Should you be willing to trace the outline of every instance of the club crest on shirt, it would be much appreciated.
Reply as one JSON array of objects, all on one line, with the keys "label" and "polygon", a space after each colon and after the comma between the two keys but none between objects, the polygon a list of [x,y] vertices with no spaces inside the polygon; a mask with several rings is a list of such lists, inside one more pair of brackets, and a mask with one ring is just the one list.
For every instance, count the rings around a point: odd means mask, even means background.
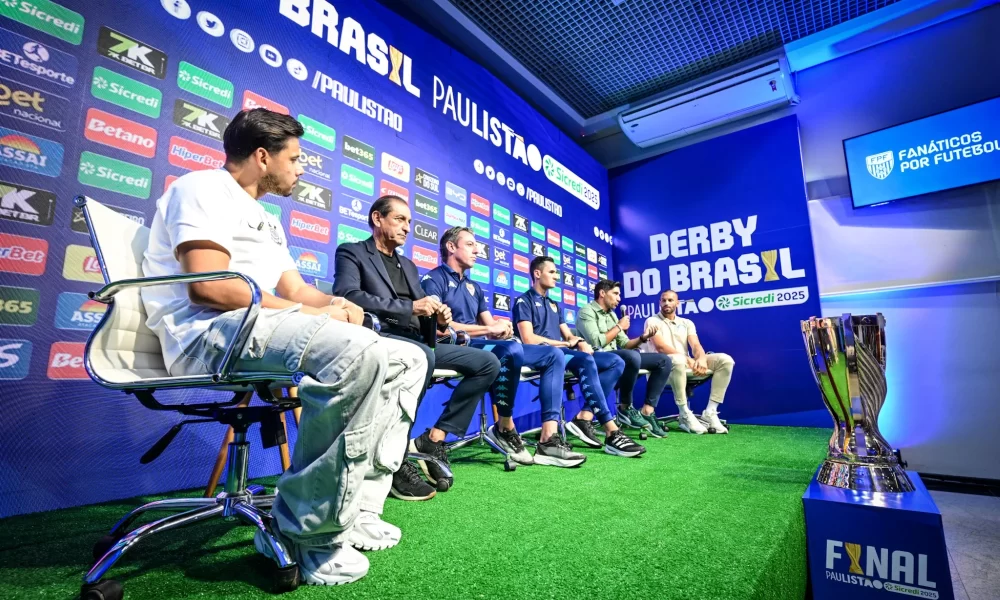
[{"label": "club crest on shirt", "polygon": [[281,237],[279,233],[278,228],[273,223],[269,223],[270,232],[272,241],[276,244],[281,244]]},{"label": "club crest on shirt", "polygon": [[475,287],[471,282],[467,282],[465,285],[466,288],[470,294],[470,295],[475,296]]},{"label": "club crest on shirt", "polygon": [[558,312],[558,309],[555,303],[551,301],[549,303],[550,309],[554,312]]}]

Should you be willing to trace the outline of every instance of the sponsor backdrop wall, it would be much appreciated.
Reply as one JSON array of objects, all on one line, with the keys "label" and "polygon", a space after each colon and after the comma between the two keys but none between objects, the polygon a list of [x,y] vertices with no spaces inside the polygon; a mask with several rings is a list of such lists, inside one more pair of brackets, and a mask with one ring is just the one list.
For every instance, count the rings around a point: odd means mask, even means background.
[{"label": "sponsor backdrop wall", "polygon": [[[672,288],[683,302],[680,315],[693,320],[705,350],[729,353],[737,363],[722,414],[732,420],[762,419],[774,424],[831,425],[805,358],[799,320],[820,314],[816,277],[801,161],[797,122],[792,116],[675,151],[635,166],[612,171],[611,188],[614,206],[615,265],[623,283],[623,310],[631,316],[630,336],[640,335],[645,319],[658,312],[659,293]],[[694,404],[700,412],[709,394],[701,389]]]},{"label": "sponsor backdrop wall", "polygon": [[[303,177],[291,198],[266,197],[268,209],[279,215],[302,274],[330,282],[336,244],[367,238],[366,214],[371,202],[382,193],[395,193],[409,200],[415,221],[404,252],[423,270],[437,266],[437,233],[450,225],[470,225],[481,243],[481,259],[471,276],[485,287],[496,315],[509,318],[512,298],[529,287],[527,265],[533,255],[549,254],[560,264],[563,285],[553,292],[569,322],[599,276],[610,268],[610,224],[606,171],[482,68],[374,2],[313,0],[169,0],[126,3],[34,0],[0,1],[0,470],[0,517],[204,484],[224,431],[218,424],[189,426],[155,463],[140,467],[138,457],[178,419],[143,409],[123,394],[103,391],[88,380],[82,365],[83,344],[105,308],[84,296],[103,281],[80,216],[72,208],[73,195],[86,193],[139,222],[149,222],[156,200],[173,180],[191,170],[222,166],[221,132],[241,108],[262,106],[294,115],[304,124]],[[277,451],[256,450],[250,473],[256,476],[280,471]],[[418,418],[418,429],[431,425],[445,397],[431,393]],[[518,416],[537,411],[529,391],[522,391]]]}]

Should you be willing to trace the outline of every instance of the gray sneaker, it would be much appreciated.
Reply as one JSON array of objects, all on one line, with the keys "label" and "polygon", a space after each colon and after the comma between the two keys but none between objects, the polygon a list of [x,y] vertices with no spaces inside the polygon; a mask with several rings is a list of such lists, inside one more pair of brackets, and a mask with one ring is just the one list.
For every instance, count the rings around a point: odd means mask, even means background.
[{"label": "gray sneaker", "polygon": [[554,434],[547,442],[539,442],[536,448],[534,459],[534,464],[541,465],[547,465],[567,468],[579,466],[586,461],[586,456],[582,454],[573,452],[570,446],[562,440],[558,434]]},{"label": "gray sneaker", "polygon": [[604,444],[598,440],[592,421],[583,419],[574,419],[565,424],[566,431],[580,439],[583,443],[592,448],[601,448]]},{"label": "gray sneaker", "polygon": [[524,465],[530,465],[534,463],[532,455],[525,448],[522,440],[516,430],[503,431],[495,424],[487,430],[487,437],[492,441],[502,448],[509,458],[515,462]]}]

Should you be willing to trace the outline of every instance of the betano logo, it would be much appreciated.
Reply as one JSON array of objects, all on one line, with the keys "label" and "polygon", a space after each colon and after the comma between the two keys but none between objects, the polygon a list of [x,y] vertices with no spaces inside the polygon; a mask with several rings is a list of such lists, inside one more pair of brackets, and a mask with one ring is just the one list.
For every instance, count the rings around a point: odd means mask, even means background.
[{"label": "betano logo", "polygon": [[248,90],[244,91],[242,110],[251,110],[257,108],[264,108],[276,112],[288,115],[290,112],[288,108],[281,104]]},{"label": "betano logo", "polygon": [[346,164],[341,164],[341,175],[340,182],[342,186],[364,194],[370,196],[374,195],[374,176],[351,166]]},{"label": "betano logo", "polygon": [[85,21],[82,15],[49,0],[3,0],[0,4],[0,15],[7,17],[50,35],[76,45],[81,45]]},{"label": "betano logo", "polygon": [[914,554],[908,551],[879,548],[873,546],[827,539],[826,544],[825,569],[826,579],[869,588],[879,589],[921,598],[938,599],[937,582],[930,580],[930,566],[927,554]]},{"label": "betano logo", "polygon": [[61,144],[43,138],[27,135],[15,130],[0,127],[0,165],[11,167],[38,174],[51,177],[57,177],[61,172],[64,150]]},{"label": "betano logo", "polygon": [[92,107],[86,114],[85,137],[92,141],[123,150],[148,158],[153,158],[156,150],[157,133],[155,129]]},{"label": "betano logo", "polygon": [[47,373],[48,379],[59,380],[87,380],[89,377],[84,367],[84,354],[85,344],[80,342],[64,342],[58,341],[51,345]]}]

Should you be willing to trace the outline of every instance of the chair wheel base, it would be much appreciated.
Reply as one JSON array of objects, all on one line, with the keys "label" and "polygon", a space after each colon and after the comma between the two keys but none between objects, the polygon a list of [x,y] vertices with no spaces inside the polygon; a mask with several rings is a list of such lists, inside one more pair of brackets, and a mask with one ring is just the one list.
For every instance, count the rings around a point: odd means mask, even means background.
[{"label": "chair wheel base", "polygon": [[92,549],[94,561],[98,561],[121,539],[121,536],[115,536],[108,534],[101,537],[94,545]]},{"label": "chair wheel base", "polygon": [[509,460],[506,460],[504,464],[504,468],[505,472],[512,472],[516,470],[517,466],[514,462],[508,459]]},{"label": "chair wheel base", "polygon": [[103,580],[103,579],[93,584],[85,584],[81,586],[80,600],[123,600],[123,591],[121,583],[115,580]]},{"label": "chair wheel base", "polygon": [[639,439],[643,441],[647,440],[648,436],[645,430],[641,430],[639,434]]},{"label": "chair wheel base", "polygon": [[284,568],[276,567],[273,580],[273,586],[275,593],[281,593],[295,590],[299,585],[299,569],[297,565],[293,565]]}]

